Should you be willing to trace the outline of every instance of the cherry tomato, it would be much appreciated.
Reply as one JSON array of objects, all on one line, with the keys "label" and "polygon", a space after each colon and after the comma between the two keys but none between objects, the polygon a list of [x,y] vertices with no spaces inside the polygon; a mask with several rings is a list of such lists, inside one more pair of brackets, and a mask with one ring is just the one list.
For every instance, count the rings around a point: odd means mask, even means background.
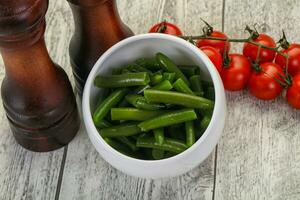
[{"label": "cherry tomato", "polygon": [[253,71],[250,77],[249,84],[249,89],[251,94],[259,99],[266,100],[271,100],[276,98],[276,97],[280,95],[283,90],[283,87],[278,83],[278,79],[279,80],[283,82],[282,78],[279,75],[284,76],[284,74],[283,70],[280,66],[275,63],[269,62],[267,62],[260,65],[261,69],[259,72]]},{"label": "cherry tomato", "polygon": [[159,23],[154,25],[149,31],[149,33],[163,33],[171,35],[180,36],[182,36],[182,32],[179,27],[174,24],[167,22],[164,21],[164,22]]},{"label": "cherry tomato", "polygon": [[[300,74],[300,44],[291,44],[287,49],[284,49],[281,51],[283,54],[287,54],[289,56],[288,65],[288,71],[291,76],[296,76],[294,75]],[[275,62],[283,68],[287,67],[286,66],[286,58],[279,54],[277,54],[275,61]]]},{"label": "cherry tomato", "polygon": [[218,71],[220,74],[222,70],[222,65],[223,61],[222,57],[218,50],[213,47],[209,46],[204,46],[200,48],[208,57],[214,65]]},{"label": "cherry tomato", "polygon": [[300,73],[292,78],[292,84],[287,90],[286,97],[289,104],[293,107],[297,109],[300,109]]},{"label": "cherry tomato", "polygon": [[[255,45],[249,43],[245,43],[243,49],[243,54],[247,57],[252,61],[256,61],[257,56],[259,47]],[[259,37],[252,41],[272,48],[276,48],[276,44],[274,40],[269,36],[265,34],[259,34]],[[274,59],[276,52],[274,51],[262,48],[261,47],[259,58],[259,63],[270,62]]]},{"label": "cherry tomato", "polygon": [[229,54],[229,56],[230,62],[228,66],[224,67],[221,73],[221,75],[225,89],[231,91],[237,91],[242,90],[246,87],[250,77],[251,73],[251,64],[248,59],[244,56],[240,54]]},{"label": "cherry tomato", "polygon": [[[225,41],[212,40],[206,39],[201,39],[197,41],[197,47],[199,48],[205,46],[210,46],[216,48],[223,56],[225,49],[226,45],[227,47],[227,52],[229,52],[231,45]],[[228,38],[227,35],[219,31],[213,31],[211,35],[208,37],[223,38],[227,39]]]}]

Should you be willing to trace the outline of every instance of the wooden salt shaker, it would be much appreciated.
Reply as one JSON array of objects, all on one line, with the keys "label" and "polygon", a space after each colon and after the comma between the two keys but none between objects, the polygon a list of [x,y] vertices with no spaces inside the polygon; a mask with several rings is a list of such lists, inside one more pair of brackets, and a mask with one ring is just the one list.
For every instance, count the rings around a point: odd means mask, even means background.
[{"label": "wooden salt shaker", "polygon": [[117,8],[115,0],[68,0],[73,13],[75,25],[75,33],[71,41],[69,50],[71,62],[76,83],[76,88],[80,94],[82,92],[85,82],[93,66],[98,59],[106,50],[119,41],[125,38],[133,35],[132,31],[121,21]]},{"label": "wooden salt shaker", "polygon": [[61,67],[54,63],[49,56],[44,42],[45,20],[45,15],[48,5],[48,0],[8,0],[0,2],[0,51],[4,62],[6,74],[1,87],[3,103],[11,129],[15,138],[19,144],[32,151],[43,152],[54,150],[67,144],[72,140],[79,128],[79,121],[75,98],[70,83],[66,74]]}]

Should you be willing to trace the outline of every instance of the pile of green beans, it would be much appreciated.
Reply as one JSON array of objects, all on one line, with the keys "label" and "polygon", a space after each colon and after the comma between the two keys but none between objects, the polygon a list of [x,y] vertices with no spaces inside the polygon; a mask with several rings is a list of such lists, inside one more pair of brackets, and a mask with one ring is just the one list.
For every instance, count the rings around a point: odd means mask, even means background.
[{"label": "pile of green beans", "polygon": [[176,65],[172,60],[162,53],[157,53],[153,58],[141,58],[125,66],[113,69],[110,75],[98,75],[94,81],[95,86],[103,89],[104,91],[92,116],[95,125],[99,131],[99,133],[109,145],[121,153],[125,155],[140,159],[149,160],[156,160],[168,158],[176,155],[184,151],[193,145],[202,135],[209,126],[214,107],[214,102],[215,94],[213,85],[210,81],[205,81],[198,66],[192,65]]}]

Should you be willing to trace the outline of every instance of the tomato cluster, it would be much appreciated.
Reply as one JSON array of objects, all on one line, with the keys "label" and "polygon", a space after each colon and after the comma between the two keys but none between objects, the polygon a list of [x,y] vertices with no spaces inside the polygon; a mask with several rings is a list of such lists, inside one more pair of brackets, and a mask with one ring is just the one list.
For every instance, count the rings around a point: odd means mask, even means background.
[{"label": "tomato cluster", "polygon": [[[211,32],[209,32],[209,38],[201,38],[194,44],[205,53],[212,62],[221,76],[225,89],[229,91],[240,91],[248,88],[251,95],[252,95],[262,100],[271,100],[277,98],[287,87],[286,98],[289,104],[295,108],[300,109],[300,44],[290,44],[285,40],[285,44],[279,54],[276,51],[276,43],[273,38],[266,34],[255,32],[256,33],[251,40],[244,43],[243,50],[243,54],[233,53],[229,53],[231,46],[228,36],[222,32],[213,30],[211,26],[209,26]],[[178,26],[167,22],[162,22],[153,26],[149,32],[157,32],[169,34],[177,36],[182,36],[182,32]],[[269,48],[263,48],[262,46],[267,47]]]}]

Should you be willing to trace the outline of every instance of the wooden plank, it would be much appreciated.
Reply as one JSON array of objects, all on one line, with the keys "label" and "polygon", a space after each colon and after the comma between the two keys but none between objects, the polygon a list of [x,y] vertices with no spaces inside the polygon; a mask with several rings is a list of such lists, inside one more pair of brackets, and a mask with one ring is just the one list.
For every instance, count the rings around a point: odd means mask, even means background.
[{"label": "wooden plank", "polygon": [[[216,180],[216,190],[215,199],[236,200],[243,199],[247,200],[260,199],[276,200],[281,199],[295,200],[300,198],[300,115],[299,111],[294,110],[287,105],[282,97],[277,100],[269,102],[263,102],[253,98],[246,92],[240,93],[228,93],[228,114],[225,132],[218,146]],[[285,29],[289,38],[293,41],[300,40],[298,32],[300,24],[300,15],[299,10],[300,2],[296,0],[283,1],[279,0],[268,0],[264,1],[256,0],[251,1],[235,0],[226,0],[225,8],[225,31],[230,35],[236,37],[245,37],[243,30],[246,24],[253,24],[257,21],[260,30],[265,31],[278,39],[281,29]],[[233,51],[240,50],[241,45],[236,45]]]},{"label": "wooden plank", "polygon": [[[1,160],[0,165],[0,199],[47,199],[51,200],[55,198],[56,191],[58,180],[64,149],[60,149],[56,151],[48,153],[34,153],[24,149],[16,143],[9,128],[9,126],[2,106],[1,105],[0,114],[0,131],[1,135],[0,140],[0,156]],[[56,9],[61,7],[63,1],[50,1],[50,12],[48,12],[47,19],[48,23],[46,37],[46,41],[50,50],[51,54],[55,61],[64,66],[67,66],[67,54],[66,50],[68,46],[68,41],[70,34],[66,29],[69,27],[64,23],[72,21],[68,17],[67,13],[63,13],[62,10]],[[4,77],[4,69],[2,59],[1,60],[0,76],[1,82]]]},{"label": "wooden plank", "polygon": [[[130,177],[114,169],[103,160],[96,151],[89,140],[83,128],[75,139],[69,146],[60,195],[60,199],[131,199],[129,200],[139,199],[212,199],[212,195],[214,174],[214,153],[200,166],[187,174],[177,178],[158,180],[147,180]],[[148,1],[131,0],[129,1],[119,0],[118,4],[121,15],[125,22],[132,28],[135,33],[143,33],[147,32],[150,26],[155,23],[164,19],[177,23],[190,34],[199,32],[203,24],[199,21],[199,17],[210,19],[217,27],[221,27],[222,0],[212,0],[199,1],[197,0],[188,0],[168,1],[164,0]]]}]

